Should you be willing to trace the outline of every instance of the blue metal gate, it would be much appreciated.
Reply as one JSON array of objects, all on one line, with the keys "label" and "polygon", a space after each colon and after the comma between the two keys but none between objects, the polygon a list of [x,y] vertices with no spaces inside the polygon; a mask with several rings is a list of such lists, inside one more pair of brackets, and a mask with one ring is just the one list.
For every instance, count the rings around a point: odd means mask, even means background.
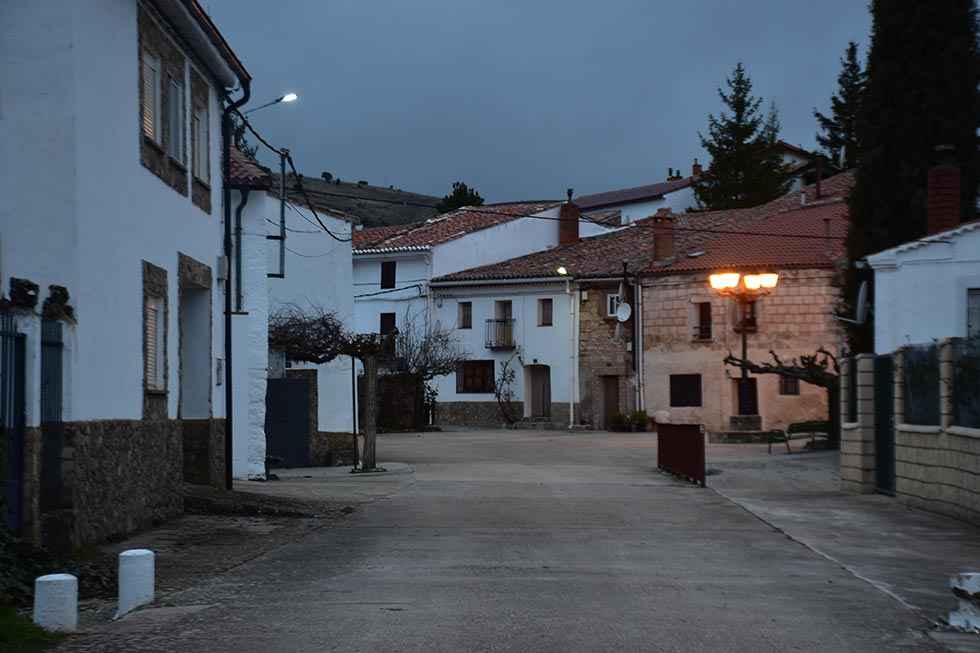
[{"label": "blue metal gate", "polygon": [[895,453],[894,390],[894,365],[891,355],[880,355],[875,357],[874,376],[875,438],[875,467],[876,489],[880,492],[893,495],[895,491],[896,474]]},{"label": "blue metal gate", "polygon": [[3,486],[3,506],[6,525],[15,532],[19,531],[22,521],[22,496],[24,453],[25,399],[25,335],[17,332],[13,315],[0,311],[0,452],[2,456]]}]

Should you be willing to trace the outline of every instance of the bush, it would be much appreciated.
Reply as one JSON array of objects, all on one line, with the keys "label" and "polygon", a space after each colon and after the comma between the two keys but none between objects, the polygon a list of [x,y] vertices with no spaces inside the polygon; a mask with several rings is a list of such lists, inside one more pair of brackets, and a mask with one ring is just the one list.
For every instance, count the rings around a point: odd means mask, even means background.
[{"label": "bush", "polygon": [[625,431],[630,430],[631,424],[630,419],[626,416],[620,413],[615,413],[610,419],[609,430],[614,431]]},{"label": "bush", "polygon": [[645,410],[637,410],[632,413],[630,417],[630,421],[635,431],[646,431],[649,425],[649,417]]}]

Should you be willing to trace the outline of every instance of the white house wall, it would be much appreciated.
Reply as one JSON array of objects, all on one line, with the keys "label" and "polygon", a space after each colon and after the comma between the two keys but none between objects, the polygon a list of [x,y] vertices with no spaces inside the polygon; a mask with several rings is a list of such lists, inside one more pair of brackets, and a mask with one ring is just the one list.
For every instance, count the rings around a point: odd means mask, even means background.
[{"label": "white house wall", "polygon": [[658,199],[619,206],[622,224],[626,224],[655,215],[660,208],[669,208],[672,213],[683,213],[689,208],[697,207],[693,187],[688,187],[671,192]]},{"label": "white house wall", "polygon": [[875,271],[875,297],[874,310],[875,352],[890,353],[905,345],[925,343],[944,338],[965,336],[967,325],[967,289],[980,287],[980,227],[964,230],[955,236],[945,237],[941,241],[890,250],[868,258]]},{"label": "white house wall", "polygon": [[[359,255],[353,259],[354,328],[357,333],[379,333],[381,313],[396,313],[396,324],[400,329],[406,315],[424,315],[426,308],[426,289],[430,275],[429,252],[410,252],[385,255]],[[395,289],[381,289],[381,264],[385,261],[396,261]]]}]

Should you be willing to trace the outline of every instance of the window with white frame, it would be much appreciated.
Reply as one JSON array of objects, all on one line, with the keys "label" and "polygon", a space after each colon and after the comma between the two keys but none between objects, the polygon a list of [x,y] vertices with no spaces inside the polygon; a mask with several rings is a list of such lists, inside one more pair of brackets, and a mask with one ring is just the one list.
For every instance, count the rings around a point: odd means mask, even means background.
[{"label": "window with white frame", "polygon": [[606,295],[606,317],[616,317],[618,309],[622,301],[621,296],[617,293],[610,293]]},{"label": "window with white frame", "polygon": [[206,106],[197,106],[194,111],[192,118],[192,129],[191,133],[192,141],[193,173],[196,178],[206,182],[210,182],[210,175],[208,113]]},{"label": "window with white frame", "polygon": [[538,326],[553,326],[553,298],[542,298],[538,300]]},{"label": "window with white frame", "polygon": [[160,103],[161,92],[160,81],[160,59],[144,49],[142,64],[143,86],[142,113],[142,127],[144,135],[160,145],[161,143]]},{"label": "window with white frame", "polygon": [[166,149],[170,156],[181,164],[185,163],[185,96],[183,82],[170,76],[168,88],[168,110],[167,114],[168,125],[167,144]]},{"label": "window with white frame", "polygon": [[161,391],[165,390],[165,371],[166,367],[165,356],[165,306],[163,298],[157,297],[148,297],[144,309],[144,335],[145,345],[144,368],[144,381],[147,389]]}]

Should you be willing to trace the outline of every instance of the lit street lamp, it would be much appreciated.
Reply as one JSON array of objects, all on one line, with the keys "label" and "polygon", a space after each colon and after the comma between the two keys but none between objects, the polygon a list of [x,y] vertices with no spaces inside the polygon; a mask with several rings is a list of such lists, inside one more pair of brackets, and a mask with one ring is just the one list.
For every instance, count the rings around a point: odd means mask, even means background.
[{"label": "lit street lamp", "polygon": [[739,402],[739,414],[750,405],[749,399],[748,371],[745,365],[747,358],[748,307],[761,297],[769,294],[778,285],[779,274],[767,272],[752,274],[741,274],[737,272],[721,272],[709,276],[709,284],[711,288],[723,296],[732,297],[739,306],[742,353],[741,380],[739,386],[740,401]]},{"label": "lit street lamp", "polygon": [[264,108],[281,103],[290,103],[296,101],[298,98],[297,94],[290,92],[269,102],[244,112],[245,115],[247,115]]}]

